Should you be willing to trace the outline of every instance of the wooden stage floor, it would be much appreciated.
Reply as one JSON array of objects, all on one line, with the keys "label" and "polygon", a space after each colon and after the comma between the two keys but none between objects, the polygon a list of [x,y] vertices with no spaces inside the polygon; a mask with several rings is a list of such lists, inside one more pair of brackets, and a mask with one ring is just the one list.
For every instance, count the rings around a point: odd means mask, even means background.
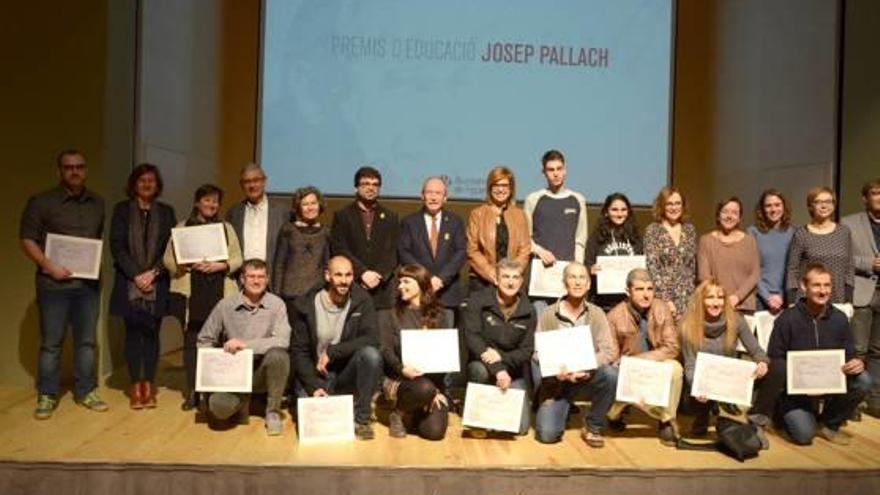
[{"label": "wooden stage floor", "polygon": [[[211,466],[363,467],[542,470],[615,470],[657,472],[666,470],[685,471],[696,477],[701,470],[726,471],[744,470],[773,472],[786,471],[858,471],[880,481],[880,419],[865,416],[861,422],[851,422],[845,429],[854,436],[850,446],[842,447],[817,438],[812,446],[798,447],[770,432],[771,448],[743,464],[716,452],[681,451],[662,446],[657,439],[656,423],[639,414],[629,414],[629,426],[624,433],[608,433],[604,449],[586,447],[579,437],[579,417],[571,422],[562,442],[554,445],[539,444],[531,434],[523,437],[475,439],[463,434],[458,415],[451,415],[446,439],[432,443],[411,435],[404,439],[390,439],[386,425],[376,423],[376,440],[308,446],[297,446],[295,428],[287,414],[284,433],[276,438],[266,436],[262,417],[251,416],[250,424],[223,431],[212,431],[205,422],[196,422],[194,414],[180,411],[180,392],[164,386],[159,394],[159,407],[153,410],[131,411],[121,387],[103,386],[101,392],[112,408],[106,413],[92,413],[74,404],[70,393],[65,394],[52,420],[37,421],[30,416],[36,400],[33,389],[0,387],[0,462],[23,463],[79,463]],[[173,378],[167,383],[173,387],[180,373],[179,366],[164,360],[161,372]]]}]

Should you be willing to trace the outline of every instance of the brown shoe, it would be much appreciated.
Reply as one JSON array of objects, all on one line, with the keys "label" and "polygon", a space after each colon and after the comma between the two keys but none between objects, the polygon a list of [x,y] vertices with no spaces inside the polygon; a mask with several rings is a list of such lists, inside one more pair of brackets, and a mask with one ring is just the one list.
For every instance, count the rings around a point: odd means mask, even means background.
[{"label": "brown shoe", "polygon": [[593,448],[600,448],[604,447],[604,439],[601,433],[587,429],[588,428],[583,428],[581,432],[581,437],[584,442],[588,445]]},{"label": "brown shoe", "polygon": [[137,382],[132,384],[129,392],[130,402],[130,408],[135,410],[139,410],[144,407],[143,396],[141,382]]},{"label": "brown shoe", "polygon": [[158,388],[151,382],[141,382],[143,402],[143,407],[151,409],[157,407],[157,398]]},{"label": "brown shoe", "polygon": [[403,418],[403,414],[398,410],[393,410],[389,415],[389,435],[394,438],[405,438],[407,433]]}]

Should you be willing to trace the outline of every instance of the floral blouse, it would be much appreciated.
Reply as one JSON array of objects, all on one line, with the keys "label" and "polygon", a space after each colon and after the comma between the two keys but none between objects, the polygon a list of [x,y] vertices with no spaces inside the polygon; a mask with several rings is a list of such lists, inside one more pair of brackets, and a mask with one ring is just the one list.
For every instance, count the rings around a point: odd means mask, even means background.
[{"label": "floral blouse", "polygon": [[680,319],[686,309],[688,300],[695,288],[697,239],[695,227],[690,223],[682,223],[680,243],[676,246],[671,237],[661,223],[654,222],[647,227],[644,238],[645,251],[647,267],[652,276],[656,290],[656,297],[665,301],[671,301],[676,307],[676,319]]}]

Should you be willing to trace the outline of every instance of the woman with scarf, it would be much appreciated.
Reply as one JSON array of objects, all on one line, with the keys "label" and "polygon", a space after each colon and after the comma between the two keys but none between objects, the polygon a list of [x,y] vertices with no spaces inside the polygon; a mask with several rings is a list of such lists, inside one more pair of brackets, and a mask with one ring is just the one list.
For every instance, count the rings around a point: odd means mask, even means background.
[{"label": "woman with scarf", "polygon": [[128,365],[131,382],[129,396],[131,409],[154,408],[157,404],[155,380],[159,351],[159,334],[162,317],[166,314],[168,303],[169,277],[163,265],[161,256],[176,220],[174,208],[157,200],[162,191],[163,183],[159,170],[155,165],[144,163],[134,168],[128,178],[126,190],[127,199],[116,204],[113,211],[110,236],[110,247],[116,273],[110,304],[110,313],[123,318],[125,329],[124,355]]}]

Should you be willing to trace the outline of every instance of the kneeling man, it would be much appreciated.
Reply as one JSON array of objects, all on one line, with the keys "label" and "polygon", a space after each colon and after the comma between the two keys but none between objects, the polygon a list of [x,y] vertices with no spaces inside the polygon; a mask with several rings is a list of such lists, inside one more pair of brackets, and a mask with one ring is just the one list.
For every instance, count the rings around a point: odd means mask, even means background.
[{"label": "kneeling man", "polygon": [[[801,283],[801,289],[805,297],[776,317],[767,352],[771,360],[768,374],[761,384],[755,406],[751,412],[757,423],[763,425],[769,423],[771,418],[783,428],[793,442],[800,445],[809,445],[817,435],[833,443],[847,445],[851,436],[840,429],[872,387],[872,379],[865,369],[864,362],[855,355],[852,333],[846,315],[831,304],[832,278],[826,267],[816,262],[806,265]],[[846,376],[846,393],[820,396],[791,395],[786,392],[787,351],[822,350],[820,349],[844,349],[846,361],[841,370]]]},{"label": "kneeling man", "polygon": [[560,441],[564,432],[569,410],[574,399],[589,395],[591,402],[590,410],[585,417],[581,437],[590,447],[599,448],[604,446],[603,431],[606,425],[606,416],[614,401],[617,379],[617,370],[612,365],[617,359],[618,349],[610,332],[605,314],[602,309],[586,300],[590,285],[590,276],[585,266],[578,262],[572,262],[563,270],[563,278],[566,294],[553,304],[544,309],[538,317],[537,332],[589,325],[598,368],[594,370],[571,372],[561,371],[557,376],[541,379],[538,362],[533,364],[533,377],[540,385],[538,392],[539,407],[536,418],[536,438],[543,443],[554,443]]},{"label": "kneeling man", "polygon": [[[681,364],[677,361],[680,351],[674,318],[667,304],[655,298],[655,286],[648,270],[641,268],[635,268],[628,274],[626,282],[626,292],[627,298],[609,311],[607,317],[612,335],[616,340],[620,357],[629,356],[670,363],[673,367],[668,405],[664,407],[636,405],[650,416],[659,420],[659,435],[662,444],[674,447],[678,434],[676,415],[681,393],[683,372]],[[620,416],[627,404],[618,402],[614,404],[609,414],[610,419],[620,427],[626,427]]]},{"label": "kneeling man", "polygon": [[353,283],[354,273],[352,262],[344,256],[338,255],[330,259],[324,274],[324,284],[316,287],[296,301],[293,321],[294,341],[292,347],[292,354],[297,380],[308,396],[318,397],[347,392],[354,392],[355,433],[358,439],[367,440],[374,438],[371,422],[373,393],[377,390],[382,373],[382,359],[378,347],[378,330],[376,314],[370,294]]},{"label": "kneeling man", "polygon": [[[267,434],[280,435],[283,430],[281,406],[282,398],[290,370],[288,352],[291,331],[284,302],[279,297],[267,292],[268,278],[266,263],[259,259],[248,259],[241,265],[241,291],[224,298],[215,306],[198,335],[197,346],[202,347],[217,347],[221,345],[226,352],[233,353],[250,348],[254,354],[253,392],[266,391],[268,395],[265,416]],[[247,414],[249,394],[212,393],[208,400],[208,413],[216,420],[227,420],[236,415]]]}]

